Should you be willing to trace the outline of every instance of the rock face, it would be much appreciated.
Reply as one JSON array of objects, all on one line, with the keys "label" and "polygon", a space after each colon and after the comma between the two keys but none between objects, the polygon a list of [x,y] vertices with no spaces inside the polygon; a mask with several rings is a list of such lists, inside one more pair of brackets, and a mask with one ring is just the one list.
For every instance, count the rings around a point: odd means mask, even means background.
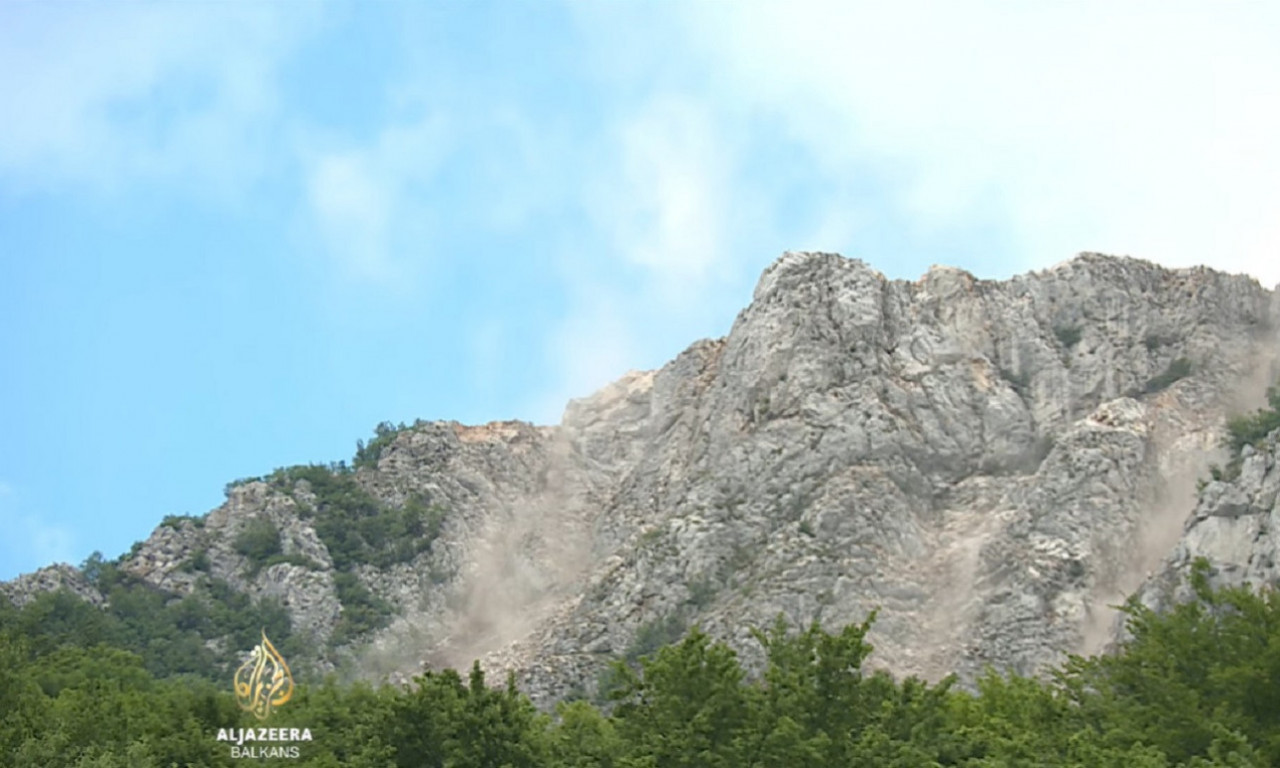
[{"label": "rock face", "polygon": [[[699,341],[658,371],[634,373],[567,407],[561,425],[423,423],[400,431],[381,450],[376,466],[354,473],[360,486],[391,507],[421,495],[447,511],[437,540],[410,561],[354,569],[362,584],[397,607],[395,621],[353,646],[366,674],[398,676],[427,665],[465,665],[478,656],[491,671],[515,670],[520,684],[543,705],[571,691],[591,694],[600,669],[694,623],[735,645],[750,664],[760,659],[749,631],[782,615],[797,623],[847,624],[877,609],[874,662],[901,674],[974,676],[986,664],[1029,673],[1069,652],[1100,650],[1113,635],[1115,605],[1157,567],[1175,572],[1192,553],[1205,552],[1243,579],[1271,580],[1276,544],[1270,523],[1280,479],[1274,446],[1246,459],[1238,483],[1209,485],[1196,507],[1195,482],[1216,458],[1224,415],[1257,404],[1275,358],[1280,299],[1251,279],[1203,269],[1169,270],[1141,261],[1086,254],[1051,269],[997,283],[939,266],[915,282],[891,281],[861,262],[823,253],[788,253],[766,270],[727,338]],[[239,486],[202,522],[162,527],[124,562],[134,572],[179,594],[197,582],[182,568],[196,550],[207,551],[210,571],[253,596],[279,596],[299,627],[321,640],[330,637],[344,610],[334,586],[334,561],[315,525],[305,482],[287,490],[260,481]],[[243,527],[263,516],[279,531],[283,554],[299,556],[252,573],[233,544]],[[3,588],[18,597],[40,588],[27,576]]]},{"label": "rock face", "polygon": [[42,568],[32,573],[22,575],[10,582],[2,584],[4,593],[18,606],[24,605],[40,593],[59,590],[65,590],[95,605],[102,605],[106,600],[79,571],[71,566],[61,563]]},{"label": "rock face", "polygon": [[1280,585],[1280,491],[1280,431],[1274,431],[1266,438],[1261,449],[1245,446],[1240,457],[1238,475],[1226,481],[1212,481],[1203,486],[1193,514],[1187,519],[1182,537],[1158,570],[1142,586],[1135,596],[1150,608],[1161,609],[1190,597],[1189,575],[1192,564],[1198,558],[1206,558],[1211,565],[1209,583],[1215,587],[1248,585],[1255,587]]},{"label": "rock face", "polygon": [[748,631],[782,613],[795,622],[849,623],[880,609],[872,638],[878,663],[902,674],[971,676],[987,663],[1028,673],[1070,651],[1099,649],[1110,637],[1114,605],[1168,552],[1193,501],[1194,479],[1213,455],[1224,413],[1274,341],[1276,298],[1250,280],[1201,270],[1168,271],[1143,262],[1086,255],[1057,268],[999,283],[938,267],[915,283],[890,281],[860,262],[826,254],[788,254],[766,271],[749,306],[723,341],[698,343],[663,369],[569,407],[562,428],[579,456],[602,459],[615,490],[595,519],[591,567],[554,615],[522,642],[491,660],[523,668],[530,689],[558,691],[590,675],[609,655],[627,652],[640,629],[677,617],[733,641],[749,660],[755,653]]}]

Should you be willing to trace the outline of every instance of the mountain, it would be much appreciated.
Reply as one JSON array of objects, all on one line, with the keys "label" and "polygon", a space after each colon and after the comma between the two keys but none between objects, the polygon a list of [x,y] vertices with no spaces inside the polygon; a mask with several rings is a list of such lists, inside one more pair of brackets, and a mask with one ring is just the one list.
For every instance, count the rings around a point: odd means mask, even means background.
[{"label": "mountain", "polygon": [[917,282],[890,280],[863,262],[825,253],[788,253],[768,268],[726,338],[698,341],[658,371],[636,372],[567,407],[557,427],[523,423],[382,425],[351,464],[290,468],[228,485],[226,503],[201,518],[169,518],[118,562],[51,566],[0,586],[15,606],[33,605],[61,587],[98,611],[138,599],[191,619],[183,644],[227,661],[242,644],[249,618],[227,633],[229,616],[267,616],[304,669],[399,679],[425,666],[465,666],[478,657],[492,673],[510,668],[536,703],[596,693],[609,660],[645,654],[695,624],[735,647],[749,668],[763,661],[750,632],[782,615],[794,623],[844,626],[875,612],[872,665],[933,679],[955,671],[968,682],[987,665],[1029,674],[1071,652],[1100,651],[1118,636],[1115,605],[1132,593],[1152,606],[1177,599],[1194,558],[1207,555],[1219,581],[1275,581],[1276,435],[1227,450],[1222,439],[1228,417],[1257,407],[1276,372],[1280,296],[1247,277],[1092,254],[1005,281],[980,280],[958,268],[934,267]]}]

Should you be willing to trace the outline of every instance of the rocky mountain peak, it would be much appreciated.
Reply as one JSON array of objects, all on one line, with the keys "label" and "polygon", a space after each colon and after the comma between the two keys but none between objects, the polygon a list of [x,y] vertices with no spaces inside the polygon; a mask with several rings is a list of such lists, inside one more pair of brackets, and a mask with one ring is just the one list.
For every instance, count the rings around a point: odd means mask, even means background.
[{"label": "rocky mountain peak", "polygon": [[[1280,301],[1251,278],[1092,254],[1004,281],[982,280],[954,267],[933,267],[917,281],[889,280],[863,262],[828,253],[794,252],[771,264],[725,338],[698,341],[657,371],[635,372],[567,406],[560,426],[505,422],[472,427],[446,421],[382,428],[350,468],[294,468],[229,488],[227,502],[204,518],[165,525],[123,560],[122,568],[177,595],[201,591],[214,578],[257,599],[279,600],[328,665],[347,659],[368,675],[408,675],[423,665],[465,665],[478,656],[493,673],[514,668],[527,691],[544,704],[571,691],[590,694],[610,659],[636,657],[695,624],[732,643],[749,663],[760,661],[750,630],[783,615],[796,624],[859,622],[877,608],[873,662],[900,674],[973,676],[987,664],[1028,672],[1075,651],[1099,650],[1114,634],[1114,605],[1143,584],[1180,545],[1190,553],[1222,539],[1222,522],[1184,526],[1194,510],[1205,521],[1260,517],[1275,493],[1208,486],[1197,501],[1196,482],[1221,455],[1222,424],[1229,413],[1256,406],[1273,376]],[[1267,484],[1271,466],[1256,453],[1245,459],[1239,482]],[[9,594],[27,594],[58,581],[46,575],[4,585]],[[1241,544],[1222,556],[1260,563],[1266,558]],[[1254,530],[1247,547],[1273,552]]]}]

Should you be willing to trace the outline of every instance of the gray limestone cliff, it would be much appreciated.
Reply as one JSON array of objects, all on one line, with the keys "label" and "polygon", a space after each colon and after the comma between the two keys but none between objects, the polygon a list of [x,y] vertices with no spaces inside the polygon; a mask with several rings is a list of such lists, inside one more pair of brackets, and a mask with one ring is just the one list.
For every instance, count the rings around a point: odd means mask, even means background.
[{"label": "gray limestone cliff", "polygon": [[1201,557],[1210,563],[1209,584],[1215,587],[1276,587],[1280,582],[1280,431],[1273,431],[1257,446],[1246,444],[1235,458],[1234,470],[1219,479],[1201,483],[1194,512],[1187,518],[1179,542],[1136,592],[1135,597],[1146,606],[1158,610],[1191,598],[1190,574],[1193,563]]},{"label": "gray limestone cliff", "polygon": [[[890,280],[860,261],[824,253],[788,253],[768,268],[726,338],[697,342],[658,371],[634,373],[567,407],[561,425],[421,423],[390,435],[375,461],[350,473],[356,485],[391,511],[422,498],[444,513],[429,545],[393,562],[361,562],[346,569],[395,610],[392,621],[341,646],[367,676],[404,676],[426,665],[465,665],[477,657],[493,672],[511,669],[537,702],[593,693],[598,673],[615,657],[633,657],[694,623],[735,645],[750,664],[760,660],[749,631],[782,615],[795,623],[847,624],[876,611],[874,664],[935,679],[954,670],[968,681],[986,665],[1030,673],[1070,652],[1101,650],[1114,635],[1114,605],[1136,589],[1154,596],[1157,582],[1202,551],[1242,578],[1272,581],[1276,547],[1270,523],[1279,478],[1274,447],[1246,458],[1238,483],[1208,485],[1197,501],[1196,481],[1218,460],[1225,416],[1258,405],[1276,359],[1280,299],[1251,278],[1092,254],[1005,281],[980,280],[960,270],[936,266],[916,282]],[[214,574],[240,591],[281,600],[297,628],[321,643],[331,640],[345,609],[337,587],[332,532],[316,522],[324,503],[305,480],[263,480],[231,487],[227,502],[203,519],[162,526],[122,562],[124,568],[179,595],[200,586],[200,573]],[[45,569],[0,587],[19,602],[60,583],[101,602],[73,568]],[[234,544],[247,524],[266,519],[280,536],[276,561],[256,568]],[[204,572],[189,565],[202,552]]]}]

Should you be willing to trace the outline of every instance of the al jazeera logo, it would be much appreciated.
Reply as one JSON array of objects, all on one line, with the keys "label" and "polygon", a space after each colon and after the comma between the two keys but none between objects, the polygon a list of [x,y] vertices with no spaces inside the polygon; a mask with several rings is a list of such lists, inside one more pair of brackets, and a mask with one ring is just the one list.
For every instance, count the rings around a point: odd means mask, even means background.
[{"label": "al jazeera logo", "polygon": [[[289,702],[294,690],[294,682],[286,661],[272,644],[263,631],[261,643],[254,647],[248,658],[236,671],[234,677],[234,692],[238,706],[264,722],[275,709]],[[230,743],[230,756],[234,758],[296,758],[300,756],[300,750],[296,743],[312,741],[310,728],[262,728],[219,729],[216,741]]]}]

